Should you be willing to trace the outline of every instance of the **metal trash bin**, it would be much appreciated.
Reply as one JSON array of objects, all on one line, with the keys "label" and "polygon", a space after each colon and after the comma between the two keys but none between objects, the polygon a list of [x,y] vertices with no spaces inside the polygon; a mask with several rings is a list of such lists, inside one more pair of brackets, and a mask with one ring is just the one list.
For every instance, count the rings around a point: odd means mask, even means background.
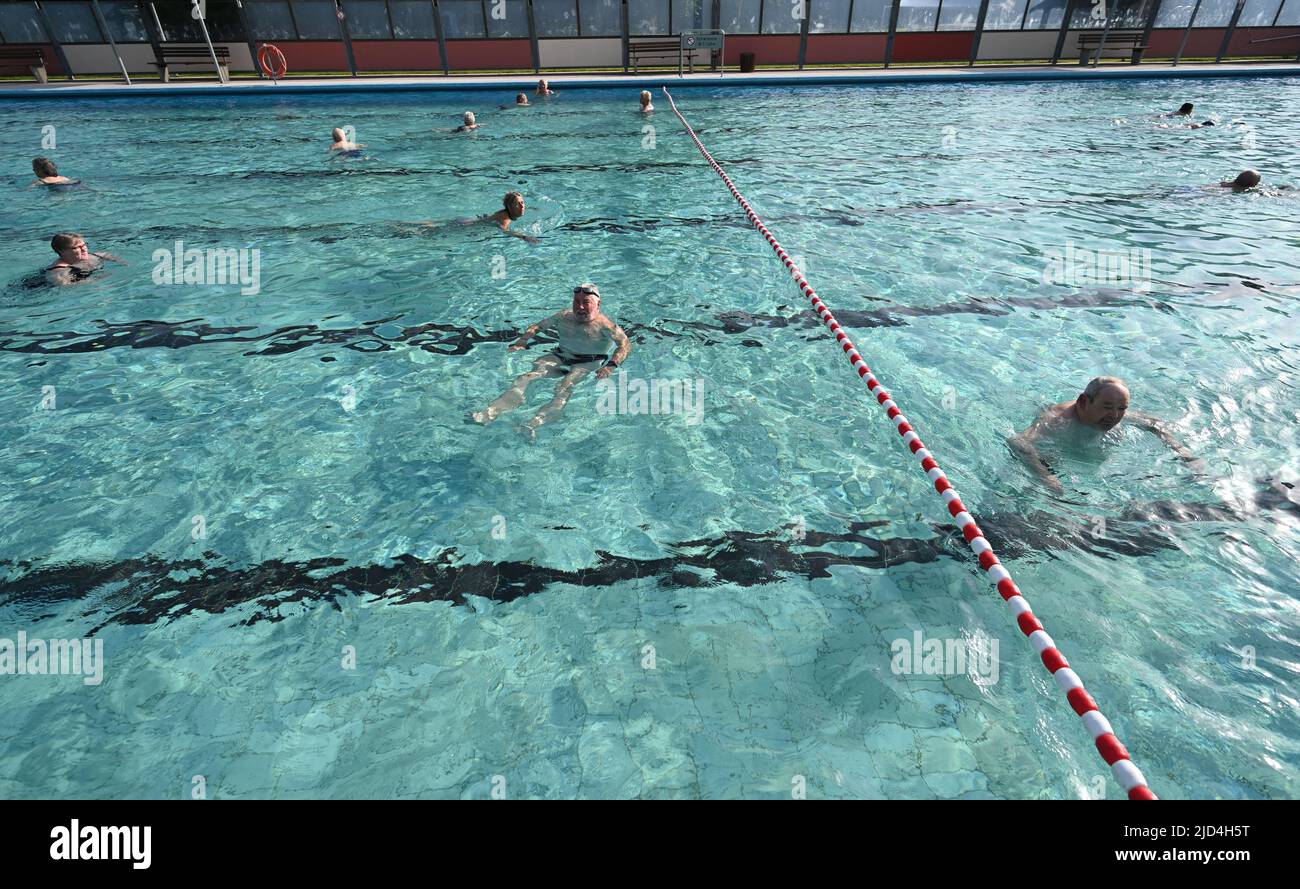
[{"label": "metal trash bin", "polygon": [[739,57],[740,71],[743,73],[751,73],[755,71],[755,53],[751,52],[740,52]]}]

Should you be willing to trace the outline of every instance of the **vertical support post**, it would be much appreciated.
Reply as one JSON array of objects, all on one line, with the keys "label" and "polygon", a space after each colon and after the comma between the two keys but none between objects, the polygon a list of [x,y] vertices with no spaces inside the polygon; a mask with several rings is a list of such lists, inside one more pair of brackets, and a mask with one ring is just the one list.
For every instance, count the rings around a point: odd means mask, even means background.
[{"label": "vertical support post", "polygon": [[883,67],[888,68],[892,61],[896,30],[900,10],[901,0],[892,0],[892,2],[884,63]]},{"label": "vertical support post", "polygon": [[1111,27],[1112,17],[1108,14],[1105,20],[1101,37],[1092,66],[1094,68],[1098,67],[1104,50],[1106,39],[1107,38]]},{"label": "vertical support post", "polygon": [[75,75],[61,43],[57,38],[47,14],[40,2],[32,1],[35,7],[46,35],[54,49],[55,53],[63,67],[68,80],[75,81]]},{"label": "vertical support post", "polygon": [[1054,51],[1053,57],[1050,64],[1054,66],[1058,64],[1064,45],[1070,25],[1075,4],[1075,0],[1067,0],[1062,21]]},{"label": "vertical support post", "polygon": [[630,42],[628,0],[621,0],[622,61],[625,75],[628,73],[630,52],[629,48]]},{"label": "vertical support post", "polygon": [[[1151,8],[1143,27],[1143,31],[1141,41],[1141,46],[1149,46],[1151,36],[1160,4],[1160,0],[1149,0]],[[1135,49],[1131,58],[1131,64],[1136,65],[1142,61],[1145,51],[1144,49]]]},{"label": "vertical support post", "polygon": [[222,84],[226,84],[228,80],[224,71],[218,59],[208,31],[206,27],[205,13],[200,4],[200,0],[191,0],[191,7],[192,11],[196,10],[200,13],[196,17],[199,23],[219,80]]},{"label": "vertical support post", "polygon": [[341,40],[344,45],[351,76],[357,77],[357,68],[354,54],[346,21],[346,16],[341,4],[341,0],[333,0],[336,8],[336,16]]},{"label": "vertical support post", "polygon": [[1199,10],[1201,4],[1201,0],[1196,0],[1195,4],[1173,62],[1173,67],[1179,64],[1189,38],[1191,29]]},{"label": "vertical support post", "polygon": [[254,69],[260,79],[265,79],[266,75],[258,60],[258,51],[246,10],[243,4],[243,0],[236,0],[241,26],[244,32]]},{"label": "vertical support post", "polygon": [[110,29],[99,5],[98,0],[91,0],[91,5],[94,15],[118,62],[126,83],[130,86],[131,82],[126,66],[120,55]]},{"label": "vertical support post", "polygon": [[540,57],[534,11],[532,0],[526,0],[531,49],[533,65],[535,74],[540,74]]},{"label": "vertical support post", "polygon": [[1237,0],[1236,5],[1219,50],[1216,60],[1216,64],[1222,62],[1223,56],[1227,53],[1229,46],[1245,4],[1245,0]]},{"label": "vertical support post", "polygon": [[798,57],[798,69],[803,70],[805,66],[807,46],[811,15],[811,4],[816,0],[804,0],[803,7],[803,15],[800,32],[800,43]]},{"label": "vertical support post", "polygon": [[980,6],[977,17],[976,29],[973,38],[971,51],[969,65],[973,67],[977,59],[989,4],[989,0],[981,0]]},{"label": "vertical support post", "polygon": [[441,63],[444,75],[449,75],[449,62],[447,56],[447,52],[440,12],[437,0],[430,0],[433,10],[435,30]]}]

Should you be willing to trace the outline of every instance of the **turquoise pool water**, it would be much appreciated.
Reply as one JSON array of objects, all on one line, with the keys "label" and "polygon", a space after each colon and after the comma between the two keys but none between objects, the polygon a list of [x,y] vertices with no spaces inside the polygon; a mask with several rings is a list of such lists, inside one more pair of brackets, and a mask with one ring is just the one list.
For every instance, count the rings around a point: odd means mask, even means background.
[{"label": "turquoise pool water", "polygon": [[[570,91],[528,110],[496,110],[511,94],[447,93],[0,103],[7,201],[0,247],[0,443],[0,638],[103,640],[103,683],[67,676],[0,675],[0,796],[209,797],[775,797],[1120,797],[1086,733],[986,582],[884,417],[662,100],[647,123],[632,91]],[[1161,797],[1296,797],[1300,758],[1297,476],[1300,197],[1274,187],[1300,181],[1300,81],[1247,80],[679,91],[681,109],[820,290],[946,469],[1042,619]],[[704,381],[700,416],[603,413],[594,383],[577,387],[563,417],[529,445],[514,427],[548,400],[552,383],[538,383],[520,412],[485,428],[465,422],[549,347],[505,351],[522,328],[563,307],[578,282],[598,282],[606,310],[634,339],[630,378]],[[1208,468],[1199,479],[1151,435],[1126,427],[1101,445],[1052,451],[1070,503],[1052,497],[1008,451],[1004,438],[1102,372],[1129,379],[1135,408],[1163,416]],[[259,286],[154,283],[155,255],[183,247],[259,249]],[[999,645],[998,678],[895,671],[892,645],[917,633],[935,640],[989,639]],[[128,261],[73,288],[26,287],[62,229]],[[526,194],[528,242],[476,226],[414,226],[490,212],[515,187]],[[1085,249],[1136,259],[1122,281],[1052,264]],[[67,193],[27,187],[30,158],[45,154],[86,185]],[[1240,196],[1206,185],[1256,166],[1272,189]],[[349,125],[366,147],[361,158],[327,158],[330,127]],[[1217,127],[1192,130],[1154,117],[1186,100]],[[463,110],[478,111],[482,132],[450,136]]]}]

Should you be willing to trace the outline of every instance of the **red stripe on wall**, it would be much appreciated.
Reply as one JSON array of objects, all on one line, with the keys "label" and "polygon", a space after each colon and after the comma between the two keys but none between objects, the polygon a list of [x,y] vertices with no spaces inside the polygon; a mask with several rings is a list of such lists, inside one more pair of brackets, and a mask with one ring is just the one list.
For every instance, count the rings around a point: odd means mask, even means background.
[{"label": "red stripe on wall", "polygon": [[[1273,56],[1280,55],[1293,57],[1300,53],[1300,27],[1283,27],[1281,28],[1252,28],[1238,29],[1234,34],[1229,46],[1228,55],[1239,56]],[[1272,40],[1266,43],[1252,45],[1249,41],[1275,37],[1283,37],[1294,34],[1298,36],[1287,40]]]},{"label": "red stripe on wall", "polygon": [[[1200,56],[1217,56],[1225,32],[1222,28],[1194,29],[1190,33],[1186,47],[1183,52],[1184,57]],[[1144,57],[1172,58],[1176,54],[1186,29],[1154,29]]]},{"label": "red stripe on wall", "polygon": [[340,71],[347,72],[349,68],[345,49],[342,41],[282,41],[275,43],[285,57],[289,74],[306,71]]},{"label": "red stripe on wall", "polygon": [[784,64],[798,64],[800,37],[796,35],[727,35],[725,42],[725,65],[738,65],[740,52],[755,52],[755,63],[759,65]]},{"label": "red stripe on wall", "polygon": [[805,60],[807,64],[824,63],[842,63],[846,64],[876,62],[884,62],[887,35],[880,34],[817,35],[809,34]]},{"label": "red stripe on wall", "polygon": [[974,36],[974,32],[928,32],[924,33],[896,33],[892,62],[969,60]]},{"label": "red stripe on wall", "polygon": [[352,44],[358,70],[435,70],[442,69],[437,40],[364,41],[353,40]]},{"label": "red stripe on wall", "polygon": [[505,39],[489,40],[446,40],[446,46],[450,69],[484,69],[533,68],[531,42],[527,39]]}]

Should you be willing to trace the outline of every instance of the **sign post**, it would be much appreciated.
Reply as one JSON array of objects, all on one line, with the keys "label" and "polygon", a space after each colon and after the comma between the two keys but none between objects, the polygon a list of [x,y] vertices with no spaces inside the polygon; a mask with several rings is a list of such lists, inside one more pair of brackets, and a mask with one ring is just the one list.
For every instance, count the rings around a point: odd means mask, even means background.
[{"label": "sign post", "polygon": [[[695,29],[682,31],[680,36],[679,55],[679,77],[683,76],[683,62],[686,53],[696,50],[707,50],[720,52],[724,51],[725,31],[718,29]],[[725,71],[725,54],[720,59],[720,74]]]}]

